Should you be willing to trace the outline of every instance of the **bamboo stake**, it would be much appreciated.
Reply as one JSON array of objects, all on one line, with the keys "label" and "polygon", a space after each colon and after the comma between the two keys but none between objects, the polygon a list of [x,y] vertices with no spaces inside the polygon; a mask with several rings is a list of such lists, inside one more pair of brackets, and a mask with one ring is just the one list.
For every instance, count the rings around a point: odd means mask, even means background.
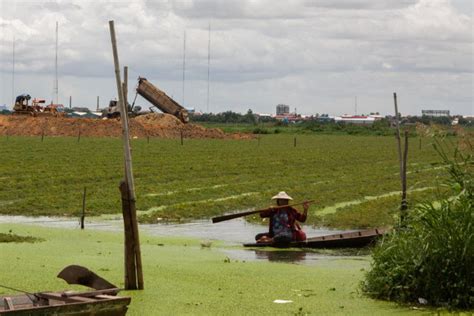
[{"label": "bamboo stake", "polygon": [[[121,117],[123,136],[123,141],[125,161],[125,178],[128,195],[127,197],[129,202],[128,210],[130,213],[130,220],[132,236],[135,260],[136,264],[136,273],[138,284],[138,289],[143,289],[143,278],[141,256],[139,237],[138,225],[136,217],[135,200],[136,200],[132,164],[131,152],[129,135],[128,116],[127,110],[125,104],[125,100],[121,82],[119,61],[115,34],[114,21],[109,21],[109,25],[113,52],[115,73],[116,75],[116,82],[118,94],[119,104],[121,112]],[[124,217],[124,222],[126,225],[126,220]]]},{"label": "bamboo stake", "polygon": [[405,142],[404,146],[403,161],[402,185],[402,197],[401,206],[400,211],[401,209],[401,223],[403,227],[408,207],[407,200],[407,184],[406,177],[407,167],[408,145],[408,131],[405,131],[404,136]]},{"label": "bamboo stake", "polygon": [[83,195],[82,208],[82,213],[80,221],[81,228],[83,231],[84,227],[85,216],[86,198],[86,187],[84,187]]}]

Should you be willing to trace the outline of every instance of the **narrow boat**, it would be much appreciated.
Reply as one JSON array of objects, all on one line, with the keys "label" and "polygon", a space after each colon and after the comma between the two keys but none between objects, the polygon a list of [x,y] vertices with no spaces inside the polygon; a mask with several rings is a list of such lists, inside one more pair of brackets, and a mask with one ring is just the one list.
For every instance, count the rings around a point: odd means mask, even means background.
[{"label": "narrow boat", "polygon": [[247,243],[243,245],[246,247],[265,247],[288,248],[359,248],[367,246],[374,243],[378,238],[389,232],[389,230],[384,228],[373,229],[356,231],[336,234],[315,237],[309,238],[304,241],[297,241],[286,243]]},{"label": "narrow boat", "polygon": [[69,315],[73,316],[88,315],[104,316],[115,315],[120,316],[126,314],[131,298],[115,296],[120,289],[110,289],[82,292],[65,291],[61,292],[51,292],[27,293],[19,295],[9,296],[0,296],[0,315]]}]

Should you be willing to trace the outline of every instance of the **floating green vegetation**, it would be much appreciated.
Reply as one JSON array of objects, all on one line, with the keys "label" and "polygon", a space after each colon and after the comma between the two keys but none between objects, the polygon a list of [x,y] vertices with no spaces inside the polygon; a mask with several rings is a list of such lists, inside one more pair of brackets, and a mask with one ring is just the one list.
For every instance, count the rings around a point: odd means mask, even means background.
[{"label": "floating green vegetation", "polygon": [[0,243],[19,243],[24,242],[33,243],[37,242],[44,241],[43,239],[30,236],[22,236],[14,234],[11,232],[7,233],[0,233]]},{"label": "floating green vegetation", "polygon": [[[369,196],[378,196],[400,190],[395,138],[391,137],[374,136],[320,135],[284,134],[262,135],[259,140],[186,139],[182,147],[179,140],[167,139],[132,139],[134,168],[138,212],[141,221],[154,222],[164,219],[173,220],[206,219],[223,213],[253,208],[267,207],[271,202],[269,197],[284,189],[298,201],[315,198],[318,202],[311,207],[308,223],[319,225],[321,218],[316,216],[322,210],[346,201],[357,201]],[[75,138],[45,138],[42,143],[40,137],[2,137],[0,141],[2,146],[0,172],[2,176],[2,189],[0,193],[0,214],[79,216],[81,211],[83,187],[87,187],[87,199],[86,216],[105,214],[120,214],[121,210],[118,184],[123,175],[122,143],[120,139],[104,138],[83,138],[79,144]],[[438,175],[447,173],[445,168],[439,168],[440,159],[425,139],[421,150],[417,141],[410,141],[408,185],[414,190],[432,185]],[[370,203],[382,212],[391,212],[391,206],[385,205],[386,199],[378,199]],[[376,226],[368,221],[367,226]],[[294,147],[294,136],[298,140]]]},{"label": "floating green vegetation", "polygon": [[[332,258],[317,260],[313,266],[263,261],[256,262],[236,260],[226,255],[220,245],[215,245],[211,248],[202,248],[198,240],[174,238],[154,237],[141,234],[141,245],[145,289],[141,291],[124,291],[119,295],[130,295],[132,299],[128,315],[292,315],[296,314],[327,315],[378,315],[423,314],[406,307],[400,307],[393,303],[382,302],[367,298],[358,293],[358,285],[369,265],[369,257],[349,258],[350,259]],[[66,265],[75,264],[86,266],[119,287],[123,287],[123,233],[86,230],[49,228],[24,225],[0,224],[0,233],[13,229],[20,234],[31,233],[48,241],[35,244],[0,244],[0,272],[2,284],[31,292],[72,289],[83,292],[85,287],[68,285],[56,276]],[[12,292],[0,287],[0,295]],[[282,305],[278,300],[286,302]]]}]

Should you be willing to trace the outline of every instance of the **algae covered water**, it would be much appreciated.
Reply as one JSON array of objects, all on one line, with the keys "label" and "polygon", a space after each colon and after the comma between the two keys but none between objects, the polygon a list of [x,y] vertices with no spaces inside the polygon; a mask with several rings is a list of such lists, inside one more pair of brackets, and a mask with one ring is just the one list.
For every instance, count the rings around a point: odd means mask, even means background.
[{"label": "algae covered water", "polygon": [[[311,264],[322,258],[331,258],[336,259],[343,256],[336,253],[329,255],[309,250],[299,250],[251,249],[242,247],[242,243],[253,242],[256,234],[266,231],[266,226],[250,223],[242,219],[236,219],[222,223],[213,224],[209,221],[202,220],[184,223],[139,224],[141,234],[153,236],[182,237],[197,239],[208,245],[219,242],[224,243],[224,247],[218,249],[228,256],[229,260],[236,260],[247,261],[262,260],[294,263]],[[42,216],[38,217],[0,215],[0,223],[28,224],[49,227],[73,229],[80,229],[79,221],[73,218],[53,217]],[[85,230],[123,231],[123,221],[118,217],[114,219],[103,219],[97,218],[86,220]],[[313,237],[343,232],[340,230],[332,230],[321,228],[315,228],[311,226],[302,226],[308,237]]]}]

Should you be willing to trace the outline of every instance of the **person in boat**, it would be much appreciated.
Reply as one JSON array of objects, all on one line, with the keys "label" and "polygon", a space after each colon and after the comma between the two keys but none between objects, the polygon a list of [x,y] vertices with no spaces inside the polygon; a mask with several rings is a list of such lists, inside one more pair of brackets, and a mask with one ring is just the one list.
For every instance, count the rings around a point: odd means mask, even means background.
[{"label": "person in boat", "polygon": [[[300,226],[297,221],[301,222],[305,222],[307,217],[307,212],[309,207],[309,203],[304,203],[303,206],[304,211],[301,213],[291,206],[275,208],[270,208],[260,213],[261,218],[269,218],[269,232],[257,234],[255,237],[257,243],[269,243],[273,242],[278,243],[285,243],[293,241],[302,241],[306,240],[306,234],[302,231]],[[285,192],[283,191],[272,197],[272,200],[276,200],[277,206],[283,206],[288,205],[290,200],[294,200]]]}]

